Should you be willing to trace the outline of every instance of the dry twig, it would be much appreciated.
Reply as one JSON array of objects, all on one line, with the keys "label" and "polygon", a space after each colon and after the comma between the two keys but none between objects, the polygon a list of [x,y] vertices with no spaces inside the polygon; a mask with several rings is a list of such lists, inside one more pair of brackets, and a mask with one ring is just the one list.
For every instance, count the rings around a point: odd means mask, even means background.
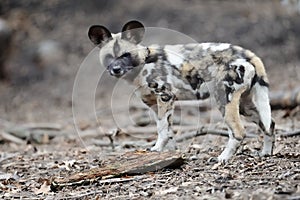
[{"label": "dry twig", "polygon": [[291,91],[284,91],[272,92],[270,93],[271,105],[272,109],[292,109],[300,105],[300,87],[296,87],[298,88],[295,88]]},{"label": "dry twig", "polygon": [[290,137],[299,136],[300,134],[300,129],[296,130],[288,132],[278,134],[279,136],[286,137]]}]

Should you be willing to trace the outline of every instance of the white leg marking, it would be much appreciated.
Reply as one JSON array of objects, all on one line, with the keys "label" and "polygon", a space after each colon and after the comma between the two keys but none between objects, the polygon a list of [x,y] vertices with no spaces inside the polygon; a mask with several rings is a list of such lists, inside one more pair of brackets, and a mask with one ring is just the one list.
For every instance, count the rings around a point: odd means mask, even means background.
[{"label": "white leg marking", "polygon": [[180,54],[182,47],[181,45],[166,45],[164,49],[166,52],[168,60],[172,65],[178,65],[178,66],[182,64],[184,60],[184,59],[181,53]]},{"label": "white leg marking", "polygon": [[265,134],[264,137],[263,149],[262,150],[260,154],[260,156],[272,155],[273,145],[274,140],[273,136],[269,136]]},{"label": "white leg marking", "polygon": [[165,116],[163,119],[159,120],[157,120],[157,125],[158,137],[155,146],[154,146],[150,149],[153,151],[162,151],[164,147],[165,147],[169,140],[170,136],[172,137],[170,131],[168,131],[168,122]]},{"label": "white leg marking", "polygon": [[257,82],[254,87],[253,103],[254,103],[259,113],[260,119],[265,128],[267,133],[269,133],[272,119],[271,118],[271,110],[269,101],[268,88],[264,86],[260,86]]},{"label": "white leg marking", "polygon": [[270,129],[272,121],[271,114],[271,110],[269,100],[268,92],[268,88],[263,86],[260,86],[257,82],[254,88],[254,92],[253,101],[259,113],[260,119],[265,129],[264,132],[264,139],[263,148],[259,156],[272,155],[273,146],[274,142],[274,138],[273,134]]},{"label": "white leg marking", "polygon": [[235,153],[237,149],[240,145],[241,141],[240,141],[236,139],[232,136],[232,132],[230,130],[229,132],[229,139],[227,145],[223,151],[218,157],[218,161],[222,163],[224,163],[228,161]]}]

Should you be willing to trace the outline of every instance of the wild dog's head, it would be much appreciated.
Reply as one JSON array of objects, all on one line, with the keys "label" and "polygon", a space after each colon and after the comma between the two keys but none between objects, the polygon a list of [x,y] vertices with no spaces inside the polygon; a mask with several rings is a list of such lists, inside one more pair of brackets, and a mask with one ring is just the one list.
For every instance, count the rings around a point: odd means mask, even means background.
[{"label": "wild dog's head", "polygon": [[120,77],[135,67],[144,64],[148,51],[148,49],[138,44],[141,42],[145,32],[145,28],[140,22],[136,21],[130,21],[123,26],[121,33],[113,34],[105,27],[100,25],[94,25],[89,28],[88,35],[91,41],[100,48],[100,61],[103,66],[105,66],[111,75],[116,77]]}]

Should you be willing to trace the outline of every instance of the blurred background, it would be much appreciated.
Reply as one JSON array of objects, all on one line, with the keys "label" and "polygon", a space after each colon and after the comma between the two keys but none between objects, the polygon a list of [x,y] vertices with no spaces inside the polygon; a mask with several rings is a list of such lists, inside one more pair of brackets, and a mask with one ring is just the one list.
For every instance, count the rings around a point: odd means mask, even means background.
[{"label": "blurred background", "polygon": [[[113,32],[119,32],[124,23],[133,19],[141,21],[147,27],[162,27],[172,29],[184,33],[199,42],[228,42],[242,46],[253,51],[262,58],[266,66],[271,83],[271,90],[285,90],[298,86],[300,78],[300,30],[299,5],[298,1],[286,0],[282,1],[276,0],[262,1],[258,0],[228,1],[214,0],[210,1],[202,0],[167,0],[147,1],[133,0],[129,1],[109,0],[105,1],[95,0],[82,1],[78,0],[68,1],[49,0],[51,1],[29,0],[23,1],[17,0],[1,0],[0,7],[0,115],[1,121],[10,121],[16,123],[52,121],[56,122],[72,118],[72,89],[77,70],[84,59],[94,47],[87,37],[87,29],[94,24],[103,24]],[[97,97],[100,103],[102,94]],[[106,84],[110,84],[109,80]]]}]

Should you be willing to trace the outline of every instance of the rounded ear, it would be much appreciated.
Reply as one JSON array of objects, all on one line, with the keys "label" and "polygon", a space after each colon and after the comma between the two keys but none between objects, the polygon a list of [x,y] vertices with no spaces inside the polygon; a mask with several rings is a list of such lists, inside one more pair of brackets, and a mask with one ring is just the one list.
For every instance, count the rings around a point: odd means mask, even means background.
[{"label": "rounded ear", "polygon": [[107,41],[112,38],[112,36],[110,32],[106,27],[98,25],[94,25],[89,28],[88,33],[89,38],[95,45],[99,45],[101,43],[105,41]]},{"label": "rounded ear", "polygon": [[143,24],[137,21],[129,21],[123,26],[122,30],[122,34],[121,38],[129,41],[136,44],[140,43],[142,40],[145,32],[145,28],[144,28]]}]

